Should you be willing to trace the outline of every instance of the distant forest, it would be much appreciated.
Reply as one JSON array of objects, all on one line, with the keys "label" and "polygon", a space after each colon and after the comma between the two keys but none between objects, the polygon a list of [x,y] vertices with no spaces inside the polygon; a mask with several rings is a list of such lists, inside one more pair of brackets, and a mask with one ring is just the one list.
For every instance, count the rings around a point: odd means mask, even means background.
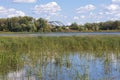
[{"label": "distant forest", "polygon": [[110,21],[95,23],[86,23],[83,25],[79,25],[76,23],[75,22],[68,26],[54,26],[48,23],[48,21],[42,18],[40,18],[36,20],[35,18],[27,16],[23,16],[25,17],[19,17],[5,18],[1,18],[0,21],[0,31],[7,32],[65,32],[69,31],[67,32],[72,31],[99,31],[114,30],[118,30],[119,32],[120,28],[120,21],[118,20],[114,21]]}]

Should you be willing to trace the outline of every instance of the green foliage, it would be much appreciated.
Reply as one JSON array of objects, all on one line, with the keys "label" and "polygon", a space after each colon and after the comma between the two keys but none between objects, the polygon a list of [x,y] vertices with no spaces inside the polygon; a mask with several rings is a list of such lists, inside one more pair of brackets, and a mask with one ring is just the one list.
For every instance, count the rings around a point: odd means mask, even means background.
[{"label": "green foliage", "polygon": [[79,28],[78,24],[75,22],[71,24],[70,27],[70,28],[74,30],[78,30]]},{"label": "green foliage", "polygon": [[51,26],[48,22],[48,21],[42,18],[40,18],[36,20],[35,18],[27,16],[23,16],[25,17],[19,17],[5,18],[1,18],[0,21],[0,31],[4,31],[15,32],[65,32],[69,31],[67,32],[74,31],[94,31],[109,30],[120,30],[120,22],[119,20],[117,21],[118,20],[114,21],[109,21],[97,23],[86,23],[83,25],[79,25],[75,22],[73,23],[69,26],[63,26],[65,27],[59,26]]},{"label": "green foliage", "polygon": [[35,31],[49,32],[51,31],[50,27],[51,26],[47,24],[49,23],[45,20],[41,18],[40,18],[37,20],[34,19],[34,18],[26,16],[22,17],[16,17],[0,19],[0,31],[4,31],[19,32],[23,32],[21,31],[26,32],[37,32]]},{"label": "green foliage", "polygon": [[50,32],[50,25],[47,24],[49,23],[45,20],[41,18],[39,18],[36,23],[37,29],[38,31],[43,32]]},{"label": "green foliage", "polygon": [[69,28],[73,30],[86,31],[94,31],[107,30],[120,30],[120,21],[105,21],[107,22],[93,23],[86,23],[83,25],[78,25],[77,23],[73,23],[68,27],[71,27]]}]

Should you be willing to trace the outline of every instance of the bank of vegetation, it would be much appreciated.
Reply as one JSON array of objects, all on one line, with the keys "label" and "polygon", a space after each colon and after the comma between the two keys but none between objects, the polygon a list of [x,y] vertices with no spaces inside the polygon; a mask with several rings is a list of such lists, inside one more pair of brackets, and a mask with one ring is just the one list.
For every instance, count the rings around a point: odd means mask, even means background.
[{"label": "bank of vegetation", "polygon": [[[38,65],[37,62],[39,60],[41,61],[40,65],[46,65],[47,63],[47,58],[51,59],[54,57],[57,62],[56,65],[61,64],[62,64],[62,57],[71,54],[77,53],[84,54],[88,53],[89,54],[97,56],[95,57],[100,57],[105,55],[104,52],[105,53],[107,53],[106,56],[112,53],[113,53],[117,55],[117,52],[119,55],[120,47],[120,36],[71,36],[65,37],[61,36],[63,37],[0,37],[0,76],[1,74],[3,75],[9,73],[10,71],[14,71],[18,70],[19,71],[22,67],[24,64],[24,63],[31,66],[32,65],[36,65],[31,67],[37,67],[36,64]],[[67,58],[65,59],[67,63],[64,64],[68,67],[69,67],[69,60],[66,60],[69,58]],[[41,66],[40,68],[42,68]]]},{"label": "bank of vegetation", "polygon": [[59,37],[41,37],[43,36],[39,37],[0,37],[0,49],[1,49],[0,51],[28,51],[28,52],[33,51],[38,51],[39,53],[39,51],[43,52],[41,51],[46,51],[50,52],[53,51],[57,52],[66,51],[101,51],[99,50],[106,51],[119,51],[120,49],[120,36],[109,36],[105,35],[107,36],[73,36],[63,37],[65,36]]},{"label": "bank of vegetation", "polygon": [[76,23],[72,23],[71,25],[67,26],[68,25],[64,26],[54,26],[48,23],[48,21],[42,18],[36,19],[32,17],[26,16],[22,17],[18,17],[6,18],[1,18],[0,21],[0,31],[3,32],[69,32],[78,31],[76,32],[81,31],[87,32],[92,31],[112,31],[110,30],[115,31],[119,31],[120,29],[120,21],[118,20],[114,21],[110,21],[97,23],[87,23],[83,25],[79,25]]}]

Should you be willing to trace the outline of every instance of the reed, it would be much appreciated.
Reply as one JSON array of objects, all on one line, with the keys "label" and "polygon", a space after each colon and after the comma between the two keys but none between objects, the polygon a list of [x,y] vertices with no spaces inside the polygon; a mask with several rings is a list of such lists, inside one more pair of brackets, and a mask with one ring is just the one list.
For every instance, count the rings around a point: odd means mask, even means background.
[{"label": "reed", "polygon": [[78,36],[72,36],[70,37],[0,37],[0,51],[19,51],[17,50],[21,51],[25,51],[26,52],[27,50],[27,53],[33,51],[50,51],[48,52],[55,51],[59,52],[63,51],[61,52],[68,51],[95,51],[99,50],[98,51],[102,50],[105,51],[119,51],[120,47],[120,36],[84,36],[86,37]]},{"label": "reed", "polygon": [[[24,64],[25,64],[31,67],[29,68],[35,69],[37,68],[36,72],[37,76],[38,74],[41,80],[43,76],[45,73],[43,74],[41,69],[44,65],[44,69],[47,70],[47,66],[50,65],[50,62],[56,66],[60,66],[61,69],[63,65],[65,68],[70,68],[72,64],[71,63],[68,56],[69,56],[70,52],[72,55],[74,52],[78,52],[80,54],[85,54],[88,52],[93,54],[90,55],[94,55],[97,57],[102,57],[104,53],[108,52],[107,53],[106,55],[109,55],[109,52],[115,52],[116,54],[119,53],[120,49],[120,36],[108,36],[104,35],[106,36],[73,36],[63,37],[65,36],[57,37],[47,37],[43,36],[37,37],[0,37],[0,75],[9,73],[10,71],[14,71],[18,70],[22,68]],[[88,76],[87,73],[84,75],[78,73],[76,79],[81,78],[81,76],[87,77],[86,78],[86,80],[88,80]],[[105,61],[106,64],[110,61],[108,56]],[[65,59],[65,61],[63,61],[63,56]],[[54,59],[56,60],[53,60]],[[53,65],[52,66],[53,68]]]}]

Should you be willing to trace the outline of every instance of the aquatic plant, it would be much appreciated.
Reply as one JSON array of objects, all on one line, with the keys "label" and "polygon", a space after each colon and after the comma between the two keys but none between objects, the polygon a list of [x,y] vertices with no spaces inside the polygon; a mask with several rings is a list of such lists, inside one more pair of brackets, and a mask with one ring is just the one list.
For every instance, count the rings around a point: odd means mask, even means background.
[{"label": "aquatic plant", "polygon": [[[43,75],[48,75],[46,74],[55,73],[50,75],[51,76],[58,76],[58,73],[57,68],[55,71],[54,68],[56,66],[61,69],[58,71],[62,73],[64,72],[60,71],[62,68],[71,69],[73,68],[71,61],[70,59],[69,61],[69,56],[70,54],[74,55],[74,53],[82,54],[86,55],[89,51],[90,55],[94,55],[97,58],[102,58],[104,59],[104,65],[104,69],[109,72],[107,67],[109,63],[109,62],[113,61],[109,59],[111,59],[111,55],[110,55],[112,52],[117,55],[119,55],[120,47],[120,36],[110,36],[104,35],[106,36],[70,36],[64,37],[66,36],[56,37],[47,37],[43,36],[37,37],[0,37],[0,75],[2,74],[6,74],[10,72],[13,72],[17,70],[20,70],[23,66],[28,65],[31,69],[36,71],[36,73],[34,74],[38,75],[41,80],[44,78]],[[76,70],[76,79],[84,79],[89,80],[89,75],[87,69],[85,72],[87,73],[81,74],[79,72],[74,66],[74,70]],[[48,70],[48,66],[51,67],[52,70]],[[105,57],[105,59],[104,56],[108,56],[109,57]],[[65,58],[65,60],[62,59]],[[71,76],[70,74],[69,76]]]}]

